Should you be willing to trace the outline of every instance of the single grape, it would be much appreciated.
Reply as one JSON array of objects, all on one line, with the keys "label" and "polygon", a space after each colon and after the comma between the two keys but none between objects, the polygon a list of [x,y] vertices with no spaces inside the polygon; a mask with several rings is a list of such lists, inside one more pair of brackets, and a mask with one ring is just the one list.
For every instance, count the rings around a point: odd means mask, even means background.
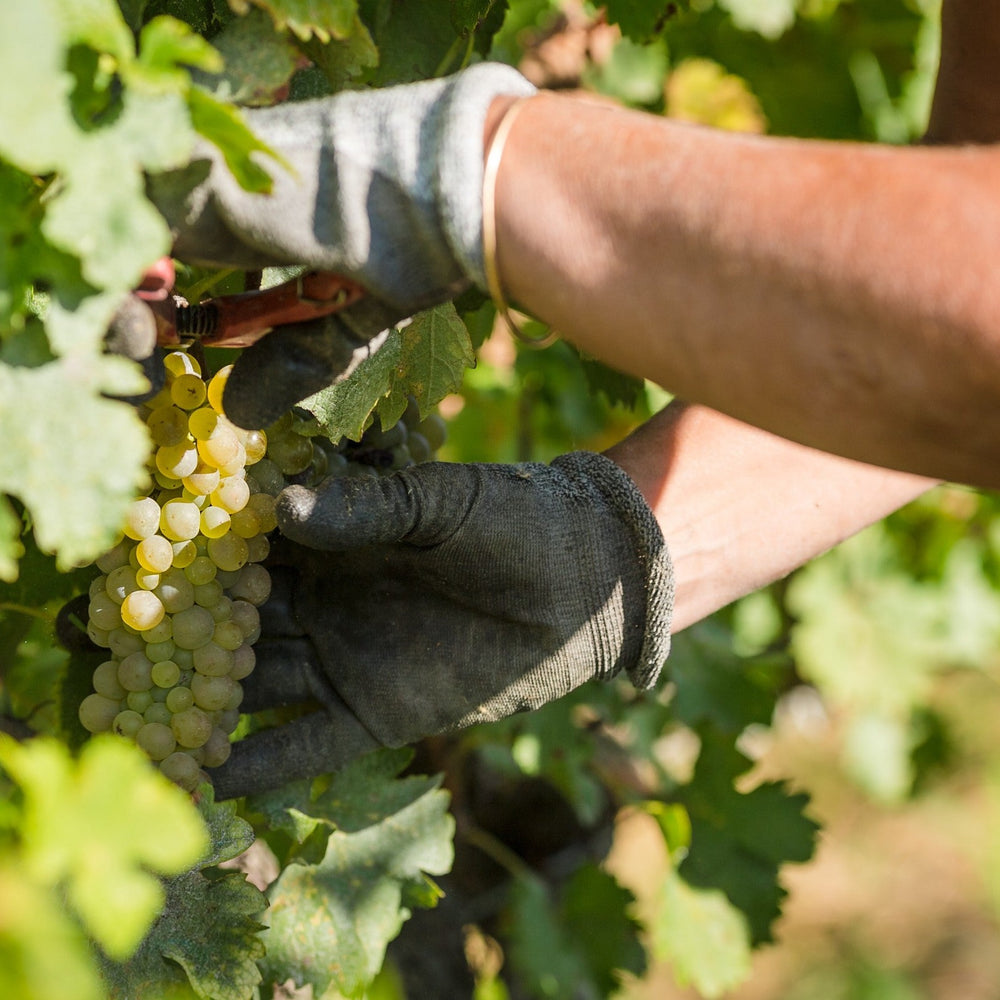
[{"label": "single grape", "polygon": [[126,702],[128,708],[142,715],[153,703],[153,696],[149,690],[143,691],[132,691],[127,695]]},{"label": "single grape", "polygon": [[229,758],[232,749],[228,734],[225,730],[216,726],[213,730],[204,747],[204,767],[217,767],[224,763]]},{"label": "single grape", "polygon": [[127,709],[118,713],[115,718],[112,725],[112,730],[116,733],[134,739],[136,734],[142,727],[145,723],[144,716],[138,712],[131,709]]},{"label": "single grape", "polygon": [[193,791],[201,781],[203,776],[198,762],[188,753],[181,751],[175,751],[163,759],[159,764],[160,771],[170,780],[186,791]]},{"label": "single grape", "polygon": [[220,646],[213,641],[208,641],[193,651],[194,666],[197,673],[192,680],[192,689],[195,693],[196,701],[199,701],[194,685],[198,675],[213,677],[221,677],[226,675],[230,672],[233,662],[233,652]]},{"label": "single grape", "polygon": [[253,647],[250,643],[252,639],[248,641],[233,651],[232,666],[229,673],[229,677],[236,681],[242,680],[251,674],[255,666],[256,656]]},{"label": "single grape", "polygon": [[169,689],[176,685],[180,678],[180,668],[176,662],[172,660],[163,660],[154,663],[151,670],[151,679],[156,686],[165,689]]},{"label": "single grape", "polygon": [[131,654],[119,662],[117,675],[119,683],[127,692],[136,692],[147,691],[153,686],[152,673],[153,664],[143,652],[137,652]]},{"label": "single grape", "polygon": [[203,746],[210,736],[213,728],[211,719],[203,710],[196,706],[177,713],[171,719],[171,728],[179,746],[194,748]]},{"label": "single grape", "polygon": [[138,541],[155,533],[159,524],[160,509],[156,500],[150,496],[131,502],[127,511],[124,532],[130,538]]},{"label": "single grape", "polygon": [[97,693],[93,693],[84,698],[79,707],[78,713],[81,724],[91,733],[105,732],[110,729],[119,710],[119,703],[118,699],[109,698]]},{"label": "single grape", "polygon": [[229,512],[220,507],[212,505],[205,508],[201,513],[200,529],[202,535],[209,539],[218,539],[230,531],[231,519]]},{"label": "single grape", "polygon": [[238,580],[228,589],[232,599],[246,601],[255,606],[259,607],[266,603],[271,591],[271,580],[270,575],[266,568],[258,564],[249,563],[241,570]]},{"label": "single grape", "polygon": [[173,638],[178,649],[194,650],[210,640],[215,628],[215,621],[209,611],[197,605],[193,605],[173,616]]},{"label": "single grape", "polygon": [[136,742],[153,760],[158,761],[163,759],[175,751],[177,742],[170,726],[160,723],[154,722],[145,724],[135,735]]},{"label": "single grape", "polygon": [[109,660],[101,663],[95,670],[92,677],[92,685],[95,692],[113,700],[120,700],[126,696],[127,692],[118,679],[118,662]]},{"label": "single grape", "polygon": [[141,631],[151,628],[161,621],[165,613],[164,607],[159,598],[151,591],[137,590],[126,597],[121,606],[121,616],[124,624]]},{"label": "single grape", "polygon": [[177,686],[168,691],[165,703],[168,709],[175,714],[183,711],[191,707],[194,703],[194,699],[189,687],[181,686]]},{"label": "single grape", "polygon": [[[170,387],[171,399],[175,405],[185,411],[195,410],[204,403],[207,395],[206,386],[199,374],[191,373],[185,373],[175,378]],[[185,418],[185,431],[187,431],[187,422]]]},{"label": "single grape", "polygon": [[174,405],[166,405],[152,411],[145,421],[153,442],[159,447],[169,447],[179,445],[187,439],[188,433],[188,419],[185,412]]},{"label": "single grape", "polygon": [[123,539],[96,560],[96,565],[102,573],[109,574],[115,569],[128,564],[128,554],[131,548],[131,541]]},{"label": "single grape", "polygon": [[224,414],[222,402],[223,394],[229,377],[233,368],[232,364],[219,369],[209,382],[207,392],[207,399],[212,408],[219,414]]},{"label": "single grape", "polygon": [[142,717],[145,723],[157,723],[169,726],[173,714],[166,705],[165,701],[161,702],[156,700],[157,693],[161,692],[165,696],[166,692],[159,689],[153,688],[153,694],[154,700],[148,709],[144,712]]},{"label": "single grape", "polygon": [[245,540],[232,532],[228,532],[217,538],[210,538],[208,542],[208,555],[221,570],[233,572],[240,569],[248,562],[248,548]]},{"label": "single grape", "polygon": [[154,534],[145,538],[136,545],[136,556],[140,565],[149,572],[162,573],[171,567],[173,559],[173,550],[170,541],[162,535]]},{"label": "single grape", "polygon": [[196,705],[206,711],[215,711],[224,709],[228,704],[236,682],[226,676],[208,676],[198,673],[192,678],[191,689]]},{"label": "single grape", "polygon": [[186,374],[202,375],[200,365],[194,357],[182,351],[172,351],[164,357],[164,365],[167,375],[178,378]]},{"label": "single grape", "polygon": [[206,556],[198,555],[185,570],[185,574],[191,583],[196,587],[208,583],[216,578],[217,568],[214,562]]}]

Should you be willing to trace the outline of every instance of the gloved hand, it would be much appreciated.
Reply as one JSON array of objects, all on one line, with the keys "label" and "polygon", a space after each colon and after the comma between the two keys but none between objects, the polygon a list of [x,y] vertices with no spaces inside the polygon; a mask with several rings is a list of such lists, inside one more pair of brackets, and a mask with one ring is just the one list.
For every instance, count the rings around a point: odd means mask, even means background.
[{"label": "gloved hand", "polygon": [[[252,269],[281,264],[297,264],[337,272],[358,282],[381,307],[376,320],[371,303],[363,323],[342,314],[352,330],[378,332],[417,312],[453,297],[473,282],[485,288],[482,242],[483,131],[487,110],[497,95],[530,95],[535,89],[513,69],[499,64],[480,64],[449,78],[377,90],[343,92],[334,97],[244,112],[251,129],[286,161],[291,170],[266,161],[275,181],[270,195],[248,194],[233,179],[215,148],[206,144],[189,168],[151,177],[148,191],[175,233],[174,255],[193,262]],[[255,397],[273,413],[278,403],[267,398],[273,359],[261,365],[256,346],[240,359],[227,388],[237,406],[230,416],[245,427],[269,423],[248,410]],[[312,381],[332,382],[342,374],[315,350]],[[278,414],[308,393],[283,399]],[[324,336],[335,338],[340,331],[334,322]]]},{"label": "gloved hand", "polygon": [[609,679],[623,669],[640,689],[653,685],[669,650],[673,587],[669,556],[656,521],[635,485],[617,465],[602,456],[581,452],[557,458],[551,465],[471,465],[430,463],[383,478],[329,479],[317,492],[290,486],[279,499],[279,524],[288,542],[275,569],[273,595],[263,610],[256,669],[245,681],[244,711],[315,701],[322,709],[236,743],[230,760],[212,773],[219,798],[239,796],[339,768],[355,756],[380,745],[394,746],[537,707],[594,678]]}]

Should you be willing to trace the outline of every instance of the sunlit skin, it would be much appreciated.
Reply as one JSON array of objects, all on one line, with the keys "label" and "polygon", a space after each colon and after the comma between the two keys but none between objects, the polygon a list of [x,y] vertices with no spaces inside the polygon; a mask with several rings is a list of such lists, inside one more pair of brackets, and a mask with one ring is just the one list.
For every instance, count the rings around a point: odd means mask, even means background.
[{"label": "sunlit skin", "polygon": [[[1000,120],[1000,6],[985,0],[944,0],[941,66],[926,143],[909,148],[740,136],[547,93],[528,100],[510,132],[497,179],[498,260],[507,296],[551,324],[578,346],[619,368],[654,380],[691,404],[676,402],[608,453],[633,476],[658,517],[675,563],[678,585],[675,630],[788,572],[945,479],[991,488],[1000,487],[1000,227]],[[486,127],[488,141],[508,102],[496,101]]]}]

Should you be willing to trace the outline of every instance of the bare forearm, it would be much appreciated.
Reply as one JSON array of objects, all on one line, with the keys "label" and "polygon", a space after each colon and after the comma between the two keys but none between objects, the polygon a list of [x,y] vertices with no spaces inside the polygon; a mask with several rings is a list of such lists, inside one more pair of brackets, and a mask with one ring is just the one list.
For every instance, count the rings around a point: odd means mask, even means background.
[{"label": "bare forearm", "polygon": [[636,482],[660,522],[674,565],[677,587],[673,627],[676,632],[737,599],[779,578],[934,486],[933,480],[885,470],[825,454],[787,441],[700,406],[673,403],[608,453]]},{"label": "bare forearm", "polygon": [[815,447],[880,465],[991,486],[1000,481],[1000,286],[993,276],[1000,253],[1000,149],[897,149],[736,136],[548,94],[528,101],[510,134],[498,178],[498,241],[501,278],[510,296],[548,321],[578,345],[619,368],[651,378],[683,396]]}]

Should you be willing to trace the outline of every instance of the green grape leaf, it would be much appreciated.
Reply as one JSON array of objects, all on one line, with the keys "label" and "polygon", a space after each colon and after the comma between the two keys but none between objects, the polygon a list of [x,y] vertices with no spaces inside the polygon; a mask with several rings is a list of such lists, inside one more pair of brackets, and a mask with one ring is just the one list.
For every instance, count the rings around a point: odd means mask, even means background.
[{"label": "green grape leaf", "polygon": [[[381,967],[388,942],[395,937],[409,913],[407,906],[417,898],[427,902],[426,876],[448,872],[452,858],[453,821],[447,811],[448,795],[437,787],[437,779],[406,779],[402,784],[413,791],[420,785],[423,794],[400,796],[390,775],[394,767],[372,764],[372,788],[357,784],[358,772],[343,785],[343,796],[331,785],[326,806],[357,823],[357,829],[336,831],[329,837],[325,854],[318,864],[290,864],[270,888],[270,928],[266,933],[265,981],[279,983],[291,978],[300,984],[311,983],[317,996],[331,985],[347,996],[359,996]],[[346,802],[344,796],[363,791],[365,805]],[[362,825],[365,815],[376,817],[369,825]]]},{"label": "green grape leaf", "polygon": [[271,21],[263,11],[253,10],[244,17],[235,19],[213,38],[213,45],[223,59],[224,68],[215,67],[211,69],[212,75],[203,74],[196,77],[197,81],[218,99],[243,105],[269,105],[275,103],[284,93],[297,67],[299,53],[285,34],[277,31]]},{"label": "green grape leaf", "polygon": [[416,399],[421,417],[426,417],[440,400],[461,386],[465,370],[476,361],[467,329],[450,302],[417,315],[403,333],[397,372],[390,393],[378,403],[377,410],[383,427],[390,427],[399,420],[406,408],[410,395]]},{"label": "green grape leaf", "polygon": [[643,397],[644,384],[642,380],[618,371],[594,359],[581,355],[580,360],[588,385],[593,392],[603,394],[611,405],[620,405],[633,410]]},{"label": "green grape leaf", "polygon": [[265,953],[260,934],[263,926],[258,919],[267,907],[266,897],[241,874],[233,873],[207,878],[198,870],[164,880],[165,901],[159,918],[135,954],[122,963],[105,961],[103,970],[112,1000],[131,1000],[138,997],[170,996],[169,985],[190,981],[198,997],[216,1000],[250,1000],[262,978],[256,963]]},{"label": "green grape leaf", "polygon": [[797,0],[718,0],[719,6],[728,11],[737,27],[745,31],[754,31],[771,40],[779,37],[794,24],[796,16]]},{"label": "green grape leaf", "polygon": [[611,875],[594,865],[585,865],[575,872],[562,893],[561,910],[563,919],[577,948],[581,949],[591,979],[595,984],[598,996],[611,996],[621,985],[622,971],[640,977],[646,968],[646,953],[639,939],[641,924],[632,914],[635,898],[631,891],[620,885]]},{"label": "green grape leaf", "polygon": [[580,996],[610,996],[621,984],[621,972],[640,974],[645,968],[645,952],[638,938],[639,924],[628,912],[634,901],[632,893],[618,884],[615,879],[592,864],[578,869],[560,891],[553,894],[540,879],[524,876],[517,878],[511,886],[505,920],[509,935],[510,960],[519,978],[532,994],[558,1000],[568,1000]]},{"label": "green grape leaf", "polygon": [[605,7],[608,20],[620,27],[624,35],[635,41],[644,42],[661,30],[668,19],[679,7],[687,4],[670,3],[659,0],[607,0]]},{"label": "green grape leaf", "polygon": [[208,852],[201,857],[201,866],[217,865],[221,862],[231,860],[246,851],[254,841],[254,832],[250,824],[237,815],[237,804],[234,800],[217,803],[214,797],[214,790],[211,784],[206,783],[199,787],[195,800],[209,835],[210,845]]},{"label": "green grape leaf", "polygon": [[348,37],[351,33],[357,13],[357,0],[231,0],[233,8],[244,14],[251,3],[268,12],[277,29],[288,29],[300,39],[307,40],[314,36],[324,43],[332,38],[341,39]]},{"label": "green grape leaf", "polygon": [[373,74],[372,81],[379,86],[415,81],[439,75],[458,62],[454,57],[457,53],[459,40],[452,22],[452,0],[395,0],[390,4],[380,4],[377,16],[365,18],[380,53],[380,64]]},{"label": "green grape leaf", "polygon": [[110,53],[121,63],[128,63],[134,55],[134,45],[131,33],[126,25],[114,0],[54,0],[54,6],[60,22],[63,37],[71,44],[85,44],[96,51]]},{"label": "green grape leaf", "polygon": [[730,737],[704,727],[700,732],[702,747],[691,782],[680,791],[677,799],[686,807],[691,823],[691,846],[678,871],[691,886],[722,889],[732,904],[744,913],[754,945],[772,940],[771,926],[778,915],[786,892],[779,882],[779,866],[786,862],[805,862],[812,856],[818,825],[804,814],[809,796],[789,793],[783,783],[765,782],[747,793],[737,791],[733,783],[750,765],[733,745]]},{"label": "green grape leaf", "polygon": [[184,793],[150,768],[148,760],[138,748],[112,735],[93,738],[83,749],[78,763],[71,760],[65,746],[42,738],[21,745],[0,734],[0,764],[21,787],[25,802],[23,853],[26,870],[43,885],[66,885],[69,902],[108,955],[124,958],[137,946],[164,900],[160,882],[148,870],[166,874],[185,869],[205,851],[205,830]]},{"label": "green grape leaf", "polygon": [[284,166],[280,158],[253,134],[233,107],[223,104],[199,88],[192,88],[187,96],[192,123],[196,131],[218,147],[227,165],[238,182],[245,190],[258,193],[266,193],[271,190],[272,182],[271,174],[251,158],[253,153],[264,153],[270,155],[278,163]]},{"label": "green grape leaf", "polygon": [[368,424],[372,412],[379,400],[391,391],[400,362],[403,334],[398,330],[393,330],[377,353],[366,358],[347,379],[318,393],[299,404],[304,409],[313,414],[322,430],[331,440],[336,441],[343,437],[359,440]]},{"label": "green grape leaf", "polygon": [[126,77],[129,82],[158,92],[167,91],[186,93],[189,85],[188,67],[195,68],[207,73],[219,73],[224,67],[224,56],[184,22],[170,16],[160,16],[149,22],[142,30],[140,37],[140,53],[138,63]]},{"label": "green grape leaf", "polygon": [[798,620],[792,632],[792,650],[803,677],[816,683],[827,697],[842,706],[898,716],[924,700],[934,671],[951,660],[949,605],[936,585],[915,580],[904,571],[883,525],[876,525],[844,543],[796,574],[789,587],[785,603]]},{"label": "green grape leaf", "polygon": [[717,622],[707,621],[683,632],[674,639],[667,668],[677,689],[673,705],[677,718],[693,727],[708,723],[734,736],[751,724],[769,724],[777,691],[784,679],[787,663],[783,658],[762,657],[748,660],[733,652],[731,633]]},{"label": "green grape leaf", "polygon": [[255,962],[264,954],[259,918],[267,906],[266,897],[241,874],[221,874],[211,866],[235,857],[249,847],[255,837],[249,824],[236,814],[236,802],[215,803],[212,787],[206,783],[199,788],[195,800],[208,834],[209,845],[194,869],[163,881],[165,900],[158,920],[137,951],[124,962],[105,962],[104,972],[114,998],[158,996],[166,983],[182,983],[188,979],[199,997],[210,997],[214,1000],[248,1000],[261,977]]},{"label": "green grape leaf", "polygon": [[316,38],[303,45],[303,49],[322,73],[332,92],[342,89],[365,72],[379,64],[379,54],[371,35],[360,17],[356,17],[351,32],[344,38],[332,38],[328,43],[320,43]]},{"label": "green grape leaf", "polygon": [[[36,540],[44,551],[57,552],[59,568],[64,569],[90,561],[113,544],[129,503],[147,480],[143,465],[150,445],[146,431],[132,407],[100,397],[102,390],[134,392],[135,382],[121,379],[123,372],[134,373],[135,366],[114,358],[84,357],[57,360],[38,368],[10,368],[0,363],[0,424],[4,429],[7,444],[0,452],[0,491],[19,497],[30,508]],[[59,402],[44,409],[45,420],[38,419],[38,408],[42,400]]]},{"label": "green grape leaf", "polygon": [[323,432],[333,440],[347,437],[357,441],[369,423],[373,411],[377,412],[383,427],[389,427],[400,419],[411,395],[416,397],[421,416],[426,416],[437,402],[461,385],[465,369],[474,362],[474,355],[466,328],[451,305],[447,304],[418,314],[407,327],[391,332],[383,347],[359,365],[349,378],[309,398],[300,405],[314,416]]},{"label": "green grape leaf", "polygon": [[464,35],[473,31],[487,18],[494,7],[507,7],[503,0],[451,0],[451,22],[457,34]]},{"label": "green grape leaf", "polygon": [[745,919],[721,891],[692,888],[671,869],[660,889],[656,915],[651,927],[653,952],[658,959],[670,962],[676,979],[683,986],[692,985],[701,997],[713,1000],[742,983],[750,973],[751,948]]}]

